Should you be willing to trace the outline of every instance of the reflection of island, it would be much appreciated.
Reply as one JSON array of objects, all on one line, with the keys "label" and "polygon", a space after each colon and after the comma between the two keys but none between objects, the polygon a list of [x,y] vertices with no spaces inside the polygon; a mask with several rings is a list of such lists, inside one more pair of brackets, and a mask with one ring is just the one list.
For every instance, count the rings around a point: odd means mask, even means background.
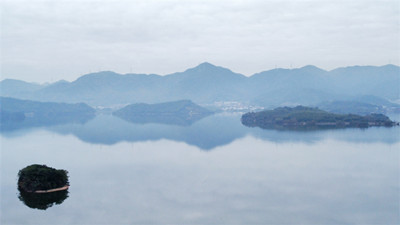
[{"label": "reflection of island", "polygon": [[382,114],[371,114],[366,116],[362,116],[350,114],[337,114],[331,113],[315,108],[300,106],[292,108],[288,107],[281,107],[273,110],[269,110],[258,112],[252,112],[242,115],[241,121],[245,125],[251,127],[255,127],[255,126],[267,129],[291,129],[295,130],[312,129],[343,128],[349,127],[358,128],[364,128],[372,126],[388,126],[388,127],[396,125],[396,123],[392,121],[386,116]]},{"label": "reflection of island", "polygon": [[169,102],[165,103],[153,104],[146,104],[142,103],[138,104],[132,104],[125,107],[112,114],[130,122],[141,124],[152,123],[165,124],[185,126],[189,126],[195,122],[203,118],[212,114],[212,112],[194,103],[189,100],[180,100],[182,101]]},{"label": "reflection of island", "polygon": [[50,126],[53,125],[67,123],[84,123],[95,117],[95,110],[89,106],[83,103],[75,104],[45,102],[32,101],[15,99],[13,98],[0,97],[0,109],[1,115],[0,126],[2,131],[13,130],[30,127]]},{"label": "reflection of island", "polygon": [[20,188],[18,188],[19,192],[19,194],[18,198],[27,206],[31,208],[43,210],[45,210],[50,207],[51,207],[55,204],[59,204],[63,203],[64,200],[68,198],[68,190],[61,191],[42,194],[33,193],[27,192],[23,190]]}]

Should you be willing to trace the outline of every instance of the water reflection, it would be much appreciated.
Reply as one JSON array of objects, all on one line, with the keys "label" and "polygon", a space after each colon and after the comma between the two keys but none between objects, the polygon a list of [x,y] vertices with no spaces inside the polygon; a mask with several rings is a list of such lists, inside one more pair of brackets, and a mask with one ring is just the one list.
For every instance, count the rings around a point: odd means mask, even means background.
[{"label": "water reflection", "polygon": [[[348,129],[326,132],[292,132],[266,131],[259,129],[241,129],[240,121],[230,125],[229,121],[238,121],[233,117],[217,117],[200,120],[190,127],[200,133],[208,133],[212,128],[221,129],[211,134],[220,135],[216,140],[226,137],[236,138],[241,135],[246,136],[211,152],[202,152],[193,147],[170,140],[148,141],[135,144],[124,142],[114,145],[96,145],[85,143],[71,135],[58,135],[61,131],[48,132],[41,129],[19,137],[7,138],[0,137],[2,142],[1,169],[1,224],[103,224],[229,224],[399,224],[399,138],[395,144],[377,143],[364,143],[370,141],[381,142],[376,136],[387,135],[392,139],[383,138],[382,142],[393,141],[398,129]],[[67,168],[71,172],[74,186],[67,201],[48,210],[32,210],[20,202],[15,194],[15,175],[19,169],[33,162],[47,163],[62,168]],[[99,129],[95,134],[112,135],[113,129],[117,129],[133,130],[137,125],[121,122],[124,127],[111,126],[109,122],[117,122],[111,117],[107,117],[111,121],[99,125],[95,123],[97,118],[83,125],[63,125],[55,127],[77,135],[80,128],[84,128],[83,134]],[[178,126],[163,126],[175,132]],[[160,131],[156,137],[164,136],[166,131]],[[322,139],[311,145],[307,142]],[[151,125],[148,132],[155,131]],[[337,139],[358,142],[351,143]],[[263,141],[269,138],[275,141]]]},{"label": "water reflection", "polygon": [[19,192],[19,197],[18,195],[19,200],[23,202],[24,204],[30,208],[42,210],[46,210],[54,205],[58,205],[63,203],[69,196],[68,195],[68,190],[54,192],[48,193],[42,193],[38,194],[38,193],[27,192],[23,190],[20,188],[18,188]]},{"label": "water reflection", "polygon": [[50,130],[57,133],[66,134],[72,134],[82,140],[90,143],[111,145],[123,141],[133,142],[152,141],[164,139],[172,140],[182,142],[199,147],[204,150],[208,150],[220,146],[228,144],[238,138],[245,136],[246,132],[242,125],[238,121],[236,116],[229,116],[220,114],[207,117],[200,120],[190,126],[184,126],[160,124],[155,123],[141,124],[131,123],[110,115],[99,115],[93,120],[84,125],[71,124],[63,126],[52,127]]},{"label": "water reflection", "polygon": [[1,121],[0,126],[1,132],[4,133],[18,130],[22,130],[40,127],[48,127],[57,125],[75,123],[83,125],[84,124],[96,116],[93,114],[65,114],[67,115],[49,116],[39,116],[31,117],[27,116],[22,119],[18,120],[13,120]]},{"label": "water reflection", "polygon": [[184,116],[177,114],[161,114],[163,115],[156,114],[142,115],[144,114],[124,116],[126,115],[116,115],[116,116],[126,121],[137,124],[162,124],[171,125],[186,126],[190,126],[194,123],[210,115],[210,113],[206,113],[208,114],[197,114],[189,116]]},{"label": "water reflection", "polygon": [[[293,131],[271,130],[265,130],[258,128],[251,128],[243,126],[240,121],[240,114],[226,114],[225,113],[212,115],[197,121],[187,126],[155,123],[145,123],[132,123],[111,115],[101,114],[90,120],[83,123],[71,123],[51,126],[43,125],[45,129],[61,134],[71,134],[88,143],[111,145],[124,141],[133,142],[153,141],[158,140],[165,139],[182,142],[196,146],[203,150],[210,150],[220,146],[226,145],[236,140],[249,135],[264,140],[281,143],[282,142],[298,142],[313,143],[325,139],[334,139],[352,142],[372,142],[394,143],[398,141],[400,137],[400,129],[398,126],[393,128],[379,127],[373,127],[366,129],[350,128],[335,130]],[[12,130],[2,130],[2,136],[19,136],[24,135],[24,132],[12,132]]]}]

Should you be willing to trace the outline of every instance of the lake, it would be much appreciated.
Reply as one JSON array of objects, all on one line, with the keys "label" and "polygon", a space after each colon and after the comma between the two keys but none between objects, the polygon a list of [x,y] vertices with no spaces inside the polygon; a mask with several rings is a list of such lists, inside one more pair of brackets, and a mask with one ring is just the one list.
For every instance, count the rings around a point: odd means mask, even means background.
[{"label": "lake", "polygon": [[[207,117],[186,126],[166,124],[144,123],[130,123],[110,115],[100,115],[84,123],[23,127],[1,131],[1,224],[400,224],[400,127],[376,127],[365,129],[344,129],[309,131],[279,131],[245,127],[240,122],[240,115],[223,113]],[[35,208],[35,202],[23,201],[17,188],[17,175],[19,170],[30,164],[44,164],[55,168],[69,170],[70,186],[66,196],[59,202],[42,210]]]}]

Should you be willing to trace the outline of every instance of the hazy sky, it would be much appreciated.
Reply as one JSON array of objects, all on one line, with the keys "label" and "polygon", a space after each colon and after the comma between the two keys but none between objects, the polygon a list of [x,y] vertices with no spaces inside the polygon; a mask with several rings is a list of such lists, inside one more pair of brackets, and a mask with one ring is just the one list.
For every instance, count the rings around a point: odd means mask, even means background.
[{"label": "hazy sky", "polygon": [[290,68],[311,64],[327,70],[350,65],[379,65],[400,63],[400,1],[354,1],[266,1],[148,1],[111,1],[73,1],[1,0],[1,79],[9,78],[40,82],[52,82],[62,79],[71,81],[84,74],[101,70],[110,70],[120,73],[156,73],[161,75],[184,70],[205,61],[248,75],[277,67]]}]

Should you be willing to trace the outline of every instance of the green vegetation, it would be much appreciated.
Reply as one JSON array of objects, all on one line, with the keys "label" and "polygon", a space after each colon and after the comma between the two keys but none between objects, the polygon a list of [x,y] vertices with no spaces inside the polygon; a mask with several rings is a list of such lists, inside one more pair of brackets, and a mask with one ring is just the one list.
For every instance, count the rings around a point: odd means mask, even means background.
[{"label": "green vegetation", "polygon": [[362,116],[351,114],[337,114],[331,113],[315,108],[300,106],[292,108],[288,107],[282,107],[271,110],[256,112],[252,112],[244,114],[241,119],[242,123],[243,124],[250,127],[254,127],[283,129],[287,128],[291,129],[302,128],[331,128],[354,127],[384,126],[392,126],[397,125],[386,116],[382,114],[371,114],[366,116]]},{"label": "green vegetation", "polygon": [[68,178],[68,172],[65,170],[59,170],[43,165],[34,164],[24,168],[19,171],[18,176],[19,176],[18,183],[19,188],[27,192],[34,192],[40,190],[46,190],[63,187],[64,186],[69,185]]}]

